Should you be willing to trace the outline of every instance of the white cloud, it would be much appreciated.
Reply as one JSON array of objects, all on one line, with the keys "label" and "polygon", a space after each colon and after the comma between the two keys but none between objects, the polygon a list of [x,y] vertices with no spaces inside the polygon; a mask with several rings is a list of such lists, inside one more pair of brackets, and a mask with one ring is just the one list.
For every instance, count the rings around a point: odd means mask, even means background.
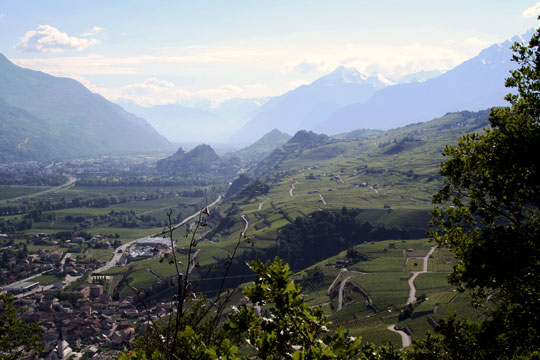
[{"label": "white cloud", "polygon": [[464,45],[477,48],[483,48],[487,47],[492,44],[489,41],[483,40],[479,38],[475,37],[472,37],[465,39],[463,42]]},{"label": "white cloud", "polygon": [[92,29],[82,34],[81,33],[81,37],[87,37],[95,35],[103,31],[105,29],[103,28],[98,26],[94,26]]},{"label": "white cloud", "polygon": [[212,99],[214,105],[218,104],[227,99],[235,97],[251,97],[254,91],[264,90],[265,86],[261,84],[249,84],[241,85],[227,84],[214,88],[191,91],[182,88],[169,81],[153,77],[149,78],[144,81],[116,87],[102,87],[98,86],[81,76],[74,76],[73,78],[78,81],[93,92],[98,93],[112,101],[119,99],[128,99],[137,103],[142,106],[148,106],[184,102],[188,100],[195,100]]},{"label": "white cloud", "polygon": [[[324,48],[317,44],[293,44],[265,42],[258,45],[242,44],[211,46],[202,45],[185,47],[158,48],[150,55],[116,57],[93,54],[43,58],[24,58],[12,59],[17,65],[64,77],[106,75],[111,81],[117,75],[122,84],[130,75],[147,81],[133,80],[128,85],[103,88],[94,87],[95,91],[113,100],[122,97],[127,97],[141,104],[163,104],[185,99],[207,98],[216,103],[232,97],[255,97],[276,96],[303,84],[309,83],[342,65],[353,67],[367,75],[377,73],[388,78],[394,78],[424,70],[447,70],[476,55],[492,41],[475,37],[464,38],[430,43],[389,44],[357,42],[327,44]],[[175,85],[162,79],[174,79]]]},{"label": "white cloud", "polygon": [[526,18],[535,17],[539,15],[540,15],[540,2],[539,2],[534,5],[530,7],[523,11],[522,16],[522,17]]},{"label": "white cloud", "polygon": [[90,46],[100,44],[99,40],[92,38],[79,38],[72,36],[70,36],[49,25],[41,25],[35,30],[28,31],[25,35],[21,37],[19,43],[13,47],[17,50],[24,52],[51,53],[60,53],[69,50],[73,50],[80,51],[84,50]]},{"label": "white cloud", "polygon": [[292,70],[292,71],[299,73],[310,73],[314,72],[318,69],[319,65],[315,63],[307,62],[304,61],[297,64]]}]

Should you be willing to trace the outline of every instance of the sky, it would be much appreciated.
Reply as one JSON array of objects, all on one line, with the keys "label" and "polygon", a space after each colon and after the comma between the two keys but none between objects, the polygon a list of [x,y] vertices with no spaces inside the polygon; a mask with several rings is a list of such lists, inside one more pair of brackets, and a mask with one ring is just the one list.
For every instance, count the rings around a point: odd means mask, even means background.
[{"label": "sky", "polygon": [[229,98],[255,98],[279,95],[300,85],[311,82],[342,65],[355,68],[366,75],[376,73],[391,79],[423,70],[447,70],[476,55],[484,48],[539,26],[540,2],[525,0],[455,0],[451,1],[417,0],[326,0],[260,0],[230,1],[136,0],[122,1],[0,0],[0,52],[18,65],[54,75],[74,78],[92,90],[114,101],[121,98],[129,99],[143,106],[171,103],[216,105]]}]

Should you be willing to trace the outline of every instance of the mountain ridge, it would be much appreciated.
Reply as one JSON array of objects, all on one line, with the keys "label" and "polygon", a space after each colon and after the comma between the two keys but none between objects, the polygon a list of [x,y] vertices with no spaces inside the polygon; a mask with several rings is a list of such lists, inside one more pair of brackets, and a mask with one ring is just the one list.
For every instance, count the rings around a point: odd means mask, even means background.
[{"label": "mountain ridge", "polygon": [[511,91],[504,86],[504,80],[515,65],[511,62],[512,54],[510,47],[514,42],[530,36],[530,31],[523,35],[514,37],[502,43],[492,45],[484,49],[476,56],[463,62],[459,65],[439,76],[420,82],[399,84],[382,89],[376,93],[365,102],[352,104],[340,109],[330,116],[326,121],[316,126],[313,130],[330,134],[350,131],[359,128],[368,128],[385,130],[413,123],[426,121],[441,116],[446,113],[464,110],[477,111],[492,107],[505,105],[504,96]]},{"label": "mountain ridge", "polygon": [[304,128],[313,129],[314,124],[325,120],[338,109],[348,104],[366,100],[379,89],[388,85],[390,83],[381,81],[377,76],[368,77],[359,73],[357,70],[340,66],[332,72],[316,80],[309,84],[300,86],[281,95],[272,98],[253,113],[251,119],[238,131],[231,137],[231,141],[244,142],[250,142],[260,137],[274,128],[287,133],[295,133]]},{"label": "mountain ridge", "polygon": [[5,112],[12,108],[23,110],[31,115],[25,123],[11,122],[11,130],[17,132],[22,136],[26,133],[31,133],[30,118],[35,122],[40,119],[48,130],[43,136],[38,136],[40,145],[47,143],[47,137],[53,143],[63,142],[69,145],[68,149],[48,156],[41,151],[26,152],[26,159],[56,159],[116,154],[143,153],[168,150],[171,144],[154,130],[145,120],[128,113],[120,106],[110,102],[100,95],[91,92],[76,80],[52,76],[45,73],[19,67],[12,63],[4,56],[0,54],[0,98],[4,101],[0,104]]}]

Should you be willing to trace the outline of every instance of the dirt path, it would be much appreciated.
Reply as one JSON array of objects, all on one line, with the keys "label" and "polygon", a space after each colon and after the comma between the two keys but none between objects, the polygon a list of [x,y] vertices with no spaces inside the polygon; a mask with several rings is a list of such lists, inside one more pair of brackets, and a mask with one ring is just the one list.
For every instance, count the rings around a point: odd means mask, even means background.
[{"label": "dirt path", "polygon": [[327,204],[323,196],[321,195],[323,194],[319,194],[320,199],[324,205],[328,205]]},{"label": "dirt path", "polygon": [[395,324],[387,327],[387,329],[393,332],[397,333],[401,336],[402,340],[402,348],[410,346],[412,341],[410,336],[408,334],[401,330],[396,329],[396,325]]},{"label": "dirt path", "polygon": [[[409,289],[410,287],[408,299],[406,304],[412,304],[417,300],[416,295],[416,288],[414,282],[415,280],[420,274],[428,272],[428,260],[438,245],[434,245],[436,246],[431,247],[427,254],[423,258],[423,267],[422,271],[413,272],[412,276],[408,279]],[[396,324],[387,327],[387,329],[394,332],[399,333],[402,339],[402,347],[410,346],[412,341],[410,335],[401,330],[396,329]]]},{"label": "dirt path", "polygon": [[367,186],[375,192],[375,193],[379,194],[379,191],[372,186],[370,185]]},{"label": "dirt path", "polygon": [[338,307],[337,309],[338,311],[342,309],[343,299],[343,293],[346,282],[352,278],[354,276],[352,275],[349,276],[342,280],[342,283],[341,281],[338,297]]},{"label": "dirt path", "polygon": [[295,188],[295,184],[297,184],[300,182],[296,181],[294,182],[296,183],[291,184],[291,187],[289,191],[290,196],[294,198],[293,191]]},{"label": "dirt path", "polygon": [[413,275],[409,278],[408,283],[410,288],[409,292],[409,296],[406,304],[410,304],[416,301],[416,288],[414,282],[415,280],[418,276],[419,275],[423,273],[427,273],[428,269],[428,260],[429,258],[433,253],[437,246],[438,245],[436,245],[432,247],[423,259],[423,267],[422,271],[414,272],[413,271]]},{"label": "dirt path", "polygon": [[262,208],[262,206],[267,202],[265,201],[261,202],[258,204],[258,210],[259,212]]},{"label": "dirt path", "polygon": [[345,269],[341,269],[340,271],[329,287],[327,291],[327,293],[329,296],[333,288],[337,282],[339,278],[342,273],[347,271],[347,269],[343,268]]},{"label": "dirt path", "polygon": [[249,222],[246,217],[245,215],[241,215],[241,217],[245,223],[245,226],[242,232],[241,236],[244,237],[245,237],[246,232],[249,226]]}]

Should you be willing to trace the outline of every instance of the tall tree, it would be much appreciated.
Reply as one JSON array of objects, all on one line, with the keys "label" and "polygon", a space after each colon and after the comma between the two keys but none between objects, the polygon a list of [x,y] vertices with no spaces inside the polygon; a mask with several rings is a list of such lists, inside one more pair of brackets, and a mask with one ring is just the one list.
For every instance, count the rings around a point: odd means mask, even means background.
[{"label": "tall tree", "polygon": [[450,278],[451,282],[471,291],[477,304],[485,303],[488,299],[494,305],[489,319],[480,324],[464,323],[452,321],[445,323],[442,328],[448,340],[452,336],[463,340],[457,348],[467,343],[472,346],[468,349],[475,358],[530,356],[540,345],[540,233],[540,182],[538,153],[540,155],[540,28],[526,44],[515,43],[513,59],[518,65],[506,81],[506,87],[516,88],[515,92],[506,96],[511,106],[492,110],[490,116],[491,128],[484,134],[470,134],[461,138],[457,146],[447,146],[443,153],[448,158],[441,166],[441,173],[446,179],[444,187],[434,195],[434,202],[442,204],[433,211],[432,236],[439,244],[450,248],[459,260]]}]

